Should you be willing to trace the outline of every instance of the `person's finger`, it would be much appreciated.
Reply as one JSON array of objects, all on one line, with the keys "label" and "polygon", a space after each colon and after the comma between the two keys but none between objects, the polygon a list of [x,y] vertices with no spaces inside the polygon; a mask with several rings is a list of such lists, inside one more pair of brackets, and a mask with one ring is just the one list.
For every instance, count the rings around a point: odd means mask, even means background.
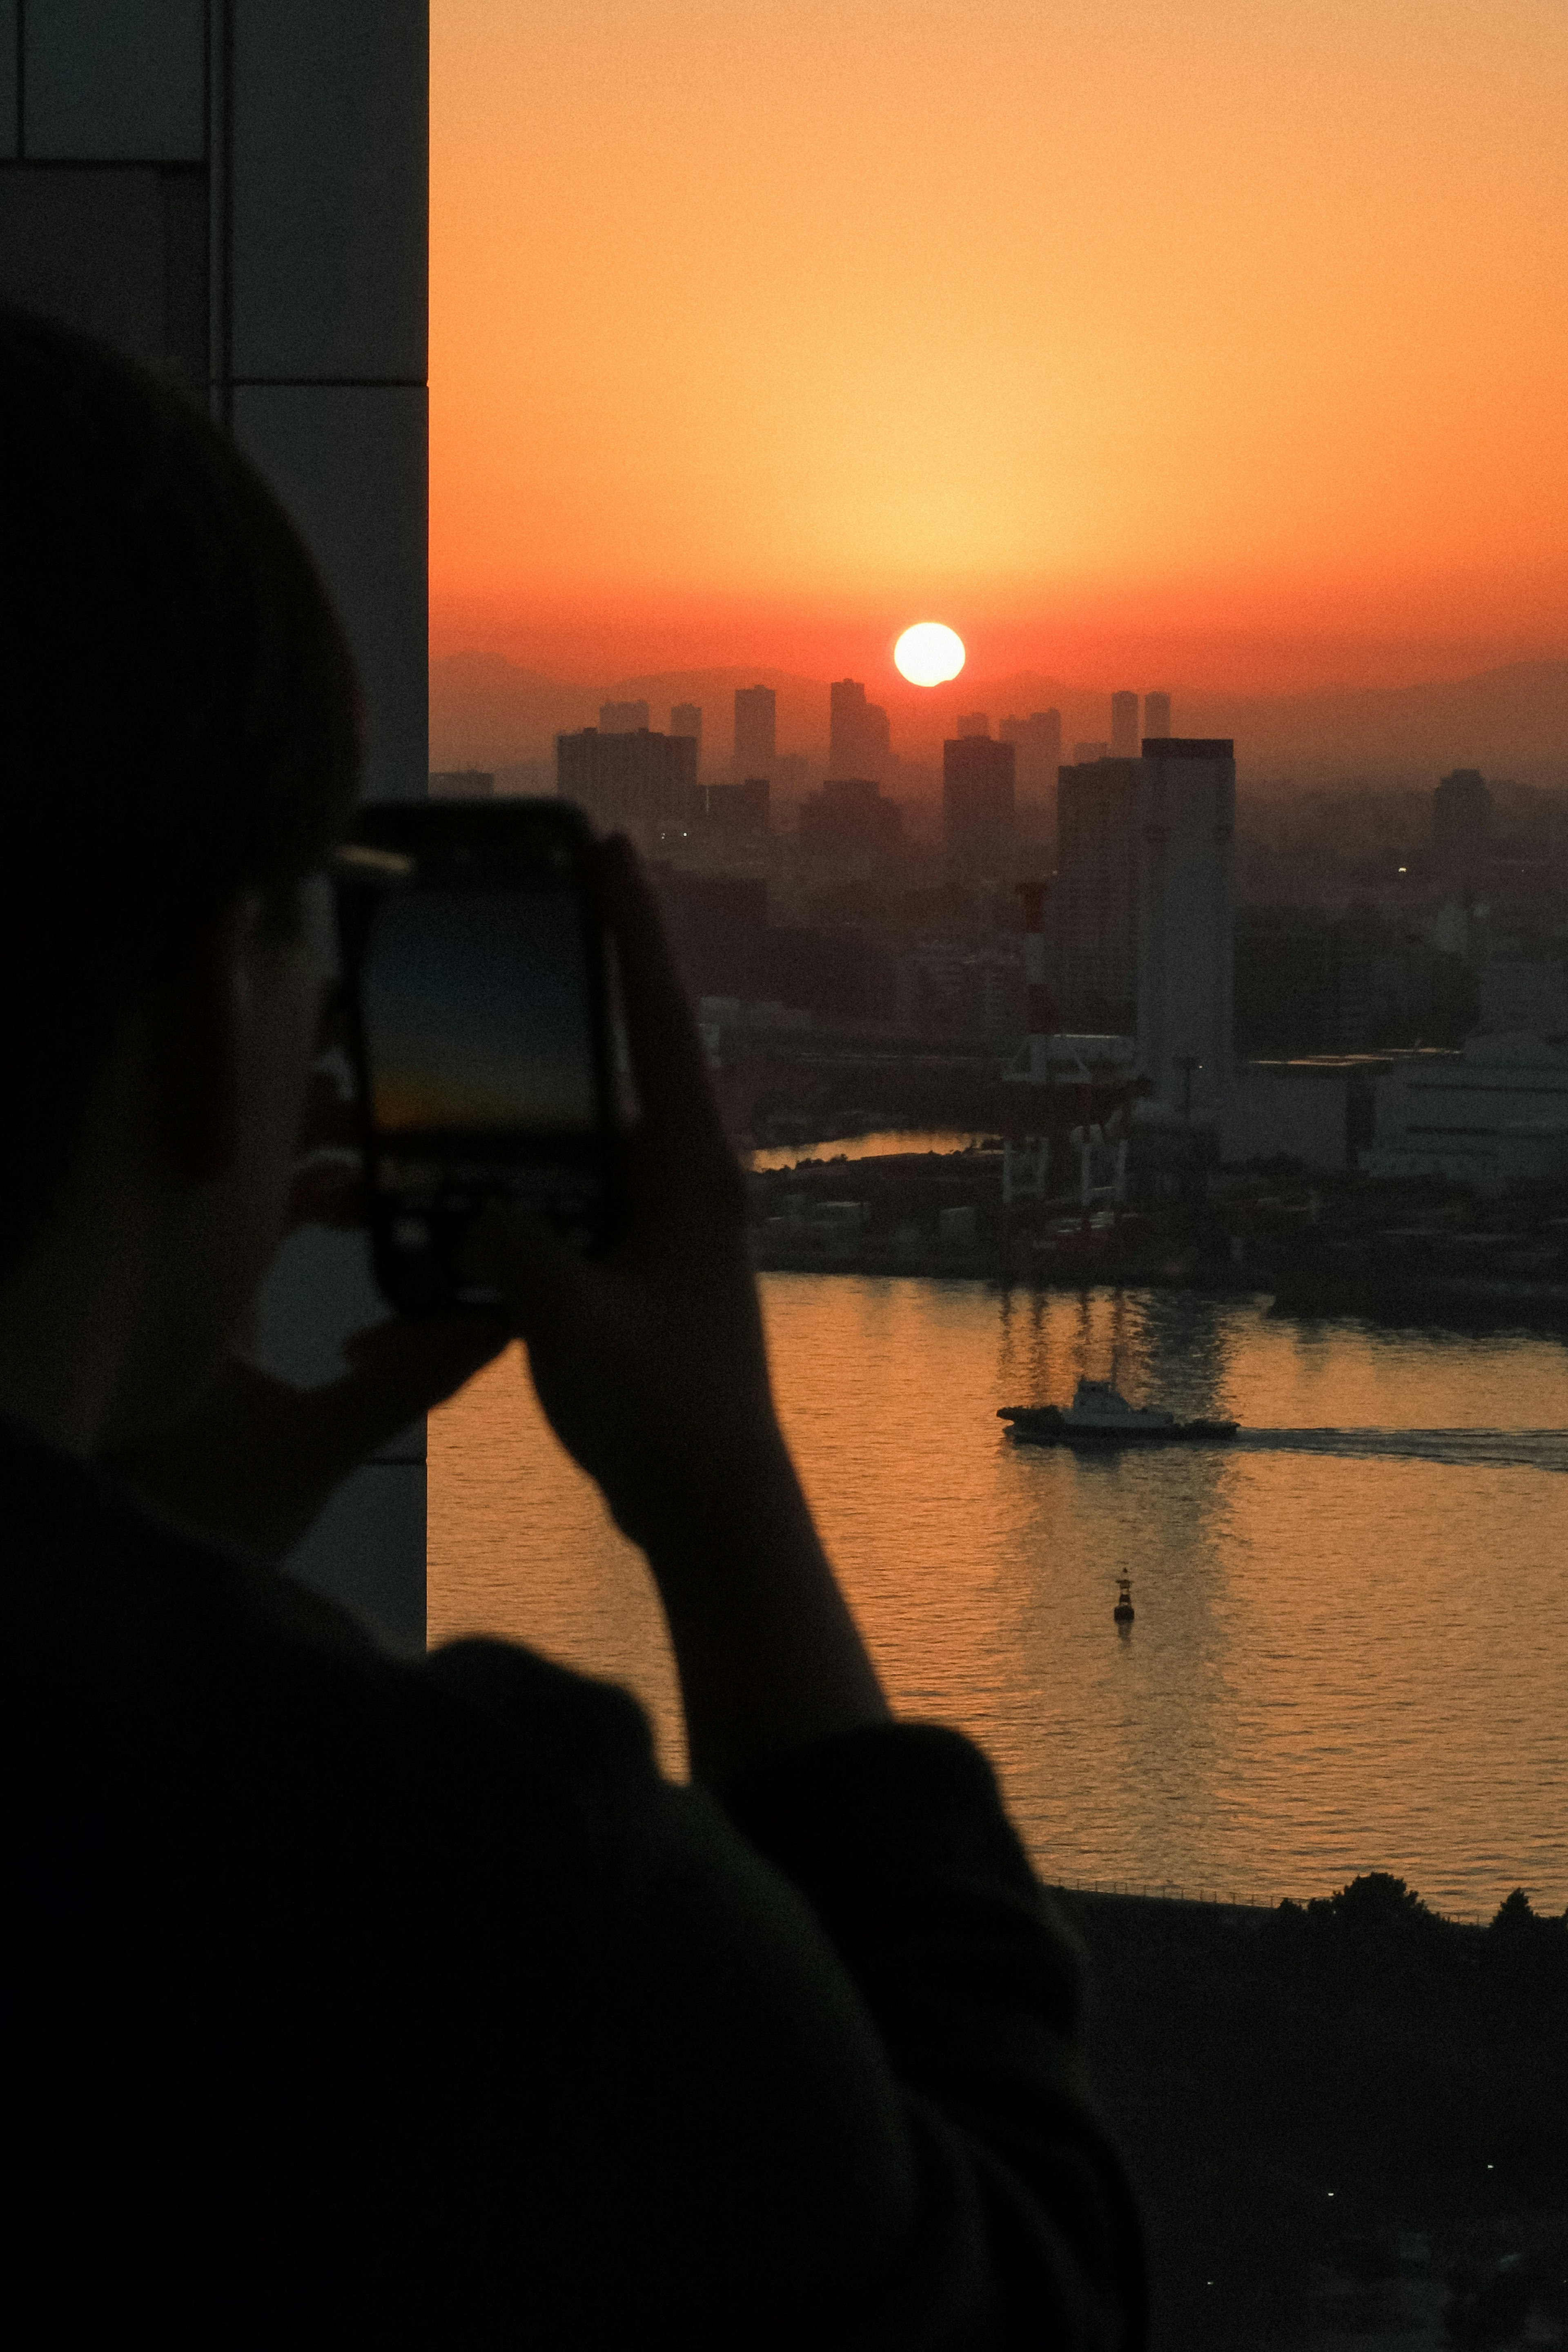
[{"label": "person's finger", "polygon": [[648,1170],[689,1192],[693,1181],[728,1185],[734,1172],[734,1158],[724,1133],[695,1020],[673,960],[656,903],[628,840],[615,835],[598,850],[596,896],[619,958],[627,1042],[642,1110],[643,1149],[637,1156]]},{"label": "person's finger", "polygon": [[352,1466],[381,1444],[448,1400],[506,1347],[513,1334],[505,1318],[472,1312],[426,1318],[395,1318],[355,1334],[342,1344],[348,1370],[336,1381],[310,1393],[298,1409],[312,1422],[312,1450],[319,1467]]},{"label": "person's finger", "polygon": [[545,1338],[570,1324],[579,1313],[585,1271],[583,1262],[542,1220],[523,1210],[493,1203],[477,1217],[464,1239],[459,1269],[467,1281],[491,1286],[500,1292],[510,1325],[525,1341]]},{"label": "person's finger", "polygon": [[369,1192],[361,1161],[340,1158],[309,1162],[296,1171],[289,1198],[284,1230],[290,1234],[308,1224],[333,1230],[362,1229],[368,1220]]},{"label": "person's finger", "polygon": [[333,1070],[318,1066],[311,1072],[300,1123],[299,1150],[301,1157],[321,1150],[352,1150],[360,1140],[356,1108],[352,1097],[345,1095]]}]

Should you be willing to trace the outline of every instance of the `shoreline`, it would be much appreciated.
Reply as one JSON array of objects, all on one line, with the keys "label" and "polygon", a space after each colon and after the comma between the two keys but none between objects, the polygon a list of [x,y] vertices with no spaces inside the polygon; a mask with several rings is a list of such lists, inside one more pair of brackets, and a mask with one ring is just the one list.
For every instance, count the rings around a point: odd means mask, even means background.
[{"label": "shoreline", "polygon": [[1414,1328],[1440,1328],[1487,1321],[1568,1333],[1568,1283],[1435,1276],[1420,1285],[1322,1283],[1289,1277],[1270,1282],[1261,1269],[1084,1258],[1070,1265],[1005,1260],[997,1250],[902,1247],[873,1239],[852,1244],[838,1236],[784,1244],[753,1231],[751,1237],[753,1271],[988,1282],[996,1286],[1079,1292],[1092,1290],[1184,1290],[1219,1298],[1266,1298],[1273,1311],[1302,1320],[1350,1317]]}]

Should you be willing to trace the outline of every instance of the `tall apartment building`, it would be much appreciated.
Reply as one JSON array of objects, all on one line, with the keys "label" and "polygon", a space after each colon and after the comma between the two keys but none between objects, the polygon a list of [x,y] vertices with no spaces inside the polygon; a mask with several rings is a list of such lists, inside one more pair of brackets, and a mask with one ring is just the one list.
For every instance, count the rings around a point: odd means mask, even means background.
[{"label": "tall apartment building", "polygon": [[630,734],[647,730],[650,724],[649,705],[645,699],[623,702],[606,702],[601,705],[598,719],[598,731],[602,734]]},{"label": "tall apartment building", "polygon": [[734,744],[731,772],[738,779],[772,775],[776,751],[776,698],[774,690],[761,684],[734,691]]},{"label": "tall apartment building", "polygon": [[1109,748],[1110,757],[1136,760],[1140,751],[1139,699],[1137,693],[1126,690],[1114,692],[1110,698],[1110,733]]},{"label": "tall apartment building", "polygon": [[1143,740],[1161,740],[1169,738],[1172,732],[1172,701],[1169,692],[1158,690],[1145,694],[1143,707]]},{"label": "tall apartment building", "polygon": [[712,832],[725,836],[765,838],[770,830],[771,785],[767,777],[710,783],[700,791],[700,811]]},{"label": "tall apartment building", "polygon": [[1235,761],[1230,740],[1165,739],[1154,743],[1138,763],[1138,950],[1137,1040],[1140,1068],[1153,1081],[1156,1098],[1172,1108],[1206,1117],[1218,1109],[1230,1087],[1234,1067],[1233,1026]]},{"label": "tall apartment building", "polygon": [[951,865],[957,873],[973,879],[1008,880],[1011,877],[1016,835],[1016,746],[979,735],[949,739],[943,745],[942,835]]},{"label": "tall apartment building", "polygon": [[645,850],[656,846],[661,827],[692,822],[697,813],[697,746],[694,739],[639,730],[634,733],[589,729],[556,736],[557,790],[561,796],[580,805],[600,831],[626,830]]},{"label": "tall apartment building", "polygon": [[1068,1033],[1131,1035],[1136,1026],[1138,991],[1138,924],[1139,761],[1107,758],[1062,767],[1059,772],[1058,808],[1058,873],[1048,907],[1049,965],[1060,1028]]},{"label": "tall apartment building", "polygon": [[494,796],[496,781],[495,772],[469,769],[458,771],[428,772],[427,789],[430,797],[468,799]]},{"label": "tall apartment building", "polygon": [[687,702],[671,708],[668,732],[673,737],[689,737],[698,744],[698,765],[700,770],[701,761],[702,710],[700,707]]},{"label": "tall apartment building", "polygon": [[1432,795],[1432,845],[1446,866],[1458,875],[1470,872],[1489,848],[1492,810],[1492,797],[1480,772],[1460,770],[1442,778]]},{"label": "tall apartment building", "polygon": [[871,779],[827,779],[819,791],[801,803],[797,834],[802,850],[843,857],[897,850],[902,840],[902,815],[897,803],[882,797],[878,782]]},{"label": "tall apartment building", "polygon": [[997,733],[1000,740],[1014,743],[1016,755],[1016,780],[1019,799],[1047,799],[1055,793],[1062,749],[1061,717],[1058,709],[1033,712],[1026,718],[1009,715],[1002,720]]},{"label": "tall apartment building", "polygon": [[845,677],[830,686],[828,775],[835,779],[880,778],[885,771],[890,747],[889,719],[885,708],[868,703],[864,683]]}]

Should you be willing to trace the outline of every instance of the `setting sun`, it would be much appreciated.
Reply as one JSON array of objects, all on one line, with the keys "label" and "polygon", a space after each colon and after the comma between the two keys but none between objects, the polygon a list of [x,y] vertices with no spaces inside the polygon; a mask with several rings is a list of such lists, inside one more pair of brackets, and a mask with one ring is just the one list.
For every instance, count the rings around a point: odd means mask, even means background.
[{"label": "setting sun", "polygon": [[909,628],[900,636],[894,650],[895,666],[909,682],[921,687],[933,687],[951,681],[963,667],[966,649],[955,631],[940,623],[923,622]]}]

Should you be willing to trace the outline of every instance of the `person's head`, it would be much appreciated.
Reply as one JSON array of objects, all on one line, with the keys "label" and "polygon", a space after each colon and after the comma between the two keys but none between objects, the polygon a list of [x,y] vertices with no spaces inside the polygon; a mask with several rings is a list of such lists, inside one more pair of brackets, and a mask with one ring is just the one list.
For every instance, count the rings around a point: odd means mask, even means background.
[{"label": "person's head", "polygon": [[219,1348],[274,1251],[319,1007],[319,978],[301,929],[301,887],[343,829],[358,785],[357,698],[347,649],[309,555],[258,473],[185,398],[96,344],[33,318],[0,309],[0,1305],[36,1266],[84,1245],[78,1224],[132,1187],[145,1242],[138,1345],[188,1378]]}]

